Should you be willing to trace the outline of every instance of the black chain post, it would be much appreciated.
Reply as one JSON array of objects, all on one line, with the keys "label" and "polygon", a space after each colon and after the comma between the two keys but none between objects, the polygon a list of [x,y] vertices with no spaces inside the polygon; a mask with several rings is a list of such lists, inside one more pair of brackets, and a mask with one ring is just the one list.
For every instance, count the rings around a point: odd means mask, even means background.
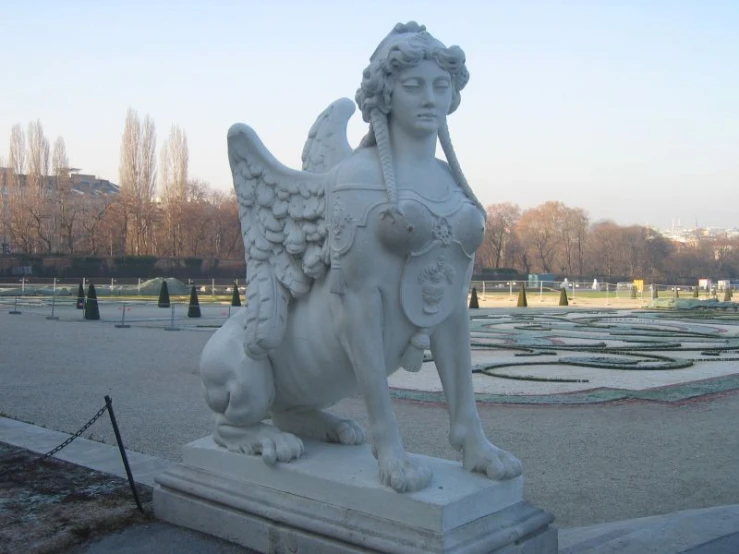
[{"label": "black chain post", "polygon": [[105,397],[106,407],[109,414],[117,442],[124,466],[132,493],[138,509],[143,514],[144,510],[141,504],[126,454],[116,420],[110,396],[106,395]]},{"label": "black chain post", "polygon": [[78,438],[102,416],[107,411],[109,414],[116,439],[130,486],[138,509],[143,514],[144,510],[139,498],[126,453],[124,447],[112,406],[112,400],[107,394],[105,397],[105,405],[84,425],[75,433],[56,447],[28,464],[36,464],[48,459],[60,451]]}]

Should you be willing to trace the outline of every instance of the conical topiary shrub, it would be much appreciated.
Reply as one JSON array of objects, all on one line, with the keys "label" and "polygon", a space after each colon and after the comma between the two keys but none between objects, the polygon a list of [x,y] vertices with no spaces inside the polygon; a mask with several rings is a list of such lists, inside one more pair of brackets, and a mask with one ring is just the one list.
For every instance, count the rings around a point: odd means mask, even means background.
[{"label": "conical topiary shrub", "polygon": [[469,309],[479,309],[479,303],[478,299],[477,290],[474,286],[472,289],[469,306]]},{"label": "conical topiary shrub", "polygon": [[559,306],[568,306],[569,304],[567,295],[567,291],[565,288],[561,288],[560,296],[559,301]]},{"label": "conical topiary shrub", "polygon": [[94,285],[93,283],[90,283],[88,290],[87,297],[85,301],[84,314],[84,318],[88,320],[99,320],[100,318],[99,308]]},{"label": "conical topiary shrub", "polygon": [[158,302],[158,307],[163,308],[170,308],[170,301],[168,288],[166,280],[163,280],[161,285],[159,297]]},{"label": "conical topiary shrub", "polygon": [[242,304],[240,300],[240,296],[237,283],[235,283],[234,286],[231,304],[232,307],[238,307],[242,306]]},{"label": "conical topiary shrub", "polygon": [[526,307],[528,306],[527,301],[525,285],[522,284],[521,288],[519,292],[517,303],[517,307]]},{"label": "conical topiary shrub", "polygon": [[693,298],[699,298],[699,287],[695,286],[697,287],[693,287]]},{"label": "conical topiary shrub", "polygon": [[85,305],[85,295],[83,285],[84,284],[80,283],[78,289],[77,299],[76,306],[77,309],[84,309]]},{"label": "conical topiary shrub", "polygon": [[189,305],[187,314],[189,318],[201,318],[201,312],[197,292],[194,285],[191,290]]}]

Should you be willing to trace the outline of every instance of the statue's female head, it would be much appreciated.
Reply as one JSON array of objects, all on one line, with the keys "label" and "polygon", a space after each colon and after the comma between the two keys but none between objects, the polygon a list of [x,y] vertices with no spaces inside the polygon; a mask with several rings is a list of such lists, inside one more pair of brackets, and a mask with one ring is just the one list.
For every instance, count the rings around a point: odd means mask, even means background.
[{"label": "statue's female head", "polygon": [[364,70],[362,82],[355,98],[365,122],[370,122],[372,109],[377,109],[384,115],[390,115],[391,97],[397,74],[402,70],[415,66],[424,60],[432,60],[450,74],[452,83],[452,101],[449,113],[453,112],[460,104],[460,92],[468,82],[469,76],[465,63],[465,53],[457,46],[446,47],[426,31],[425,27],[414,22],[404,24],[398,23],[388,36],[381,42],[371,57],[369,66]]},{"label": "statue's female head", "polygon": [[[423,26],[410,21],[406,24],[397,24],[393,30],[380,44],[370,58],[370,65],[363,71],[363,79],[355,98],[365,121],[370,123],[369,131],[362,141],[360,147],[377,147],[391,211],[397,211],[398,201],[396,182],[387,121],[391,116],[392,94],[398,74],[403,70],[414,67],[425,60],[433,60],[451,76],[452,96],[448,113],[452,113],[460,105],[460,93],[470,79],[465,63],[465,56],[461,48],[454,46],[448,48],[429,34]],[[454,151],[445,117],[438,125],[438,138],[456,181],[470,200],[484,213],[484,210],[468,185]]]}]

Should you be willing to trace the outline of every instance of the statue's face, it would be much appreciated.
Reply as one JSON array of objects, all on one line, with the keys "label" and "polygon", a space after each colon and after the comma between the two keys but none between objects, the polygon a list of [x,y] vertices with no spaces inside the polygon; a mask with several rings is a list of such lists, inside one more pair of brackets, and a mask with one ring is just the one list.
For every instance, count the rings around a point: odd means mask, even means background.
[{"label": "statue's face", "polygon": [[400,126],[409,136],[426,136],[431,133],[437,133],[441,123],[450,109],[453,93],[451,75],[432,60],[424,60],[417,65],[399,72],[392,93],[390,118],[391,124]]}]

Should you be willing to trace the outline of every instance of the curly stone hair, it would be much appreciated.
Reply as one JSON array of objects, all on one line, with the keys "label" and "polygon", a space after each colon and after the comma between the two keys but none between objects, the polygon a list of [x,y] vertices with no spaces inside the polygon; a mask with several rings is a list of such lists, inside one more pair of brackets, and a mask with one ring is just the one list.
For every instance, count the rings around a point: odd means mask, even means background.
[{"label": "curly stone hair", "polygon": [[[424,60],[432,60],[449,73],[452,81],[452,102],[448,113],[453,113],[460,104],[462,91],[470,78],[465,63],[465,53],[457,46],[447,47],[427,32],[425,26],[410,22],[406,24],[398,23],[391,32],[380,44],[371,57],[369,66],[363,71],[363,78],[355,98],[365,121],[371,124],[359,147],[377,146],[389,202],[392,210],[397,212],[397,189],[393,164],[388,126],[392,94],[397,75],[401,70],[415,66]],[[453,148],[446,121],[442,121],[439,131],[439,139],[453,175],[467,197],[485,212],[467,183]]]}]

